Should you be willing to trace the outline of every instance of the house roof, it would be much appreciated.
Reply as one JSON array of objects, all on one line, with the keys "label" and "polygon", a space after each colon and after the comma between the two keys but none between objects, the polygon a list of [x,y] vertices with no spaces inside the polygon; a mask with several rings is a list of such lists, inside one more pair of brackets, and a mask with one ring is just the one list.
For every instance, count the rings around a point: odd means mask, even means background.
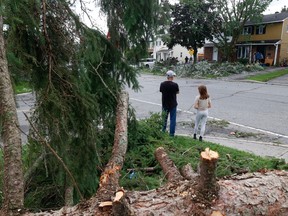
[{"label": "house roof", "polygon": [[[288,18],[288,13],[286,10],[286,12],[270,14],[266,15],[263,15],[262,21],[258,23],[258,24],[273,23],[282,22],[286,19]],[[245,25],[245,26],[255,24],[257,24],[257,23],[251,21],[247,21]]]},{"label": "house roof", "polygon": [[281,40],[263,40],[259,41],[252,41],[244,42],[246,41],[240,42],[239,41],[236,45],[238,46],[249,45],[257,46],[260,45],[258,46],[263,45],[270,45],[281,44]]}]

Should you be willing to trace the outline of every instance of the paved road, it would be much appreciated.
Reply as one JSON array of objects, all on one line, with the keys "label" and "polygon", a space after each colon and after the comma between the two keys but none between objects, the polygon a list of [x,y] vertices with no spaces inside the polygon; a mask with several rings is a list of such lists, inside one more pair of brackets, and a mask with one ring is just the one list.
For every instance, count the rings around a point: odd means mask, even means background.
[{"label": "paved road", "polygon": [[[240,125],[264,132],[269,133],[288,138],[288,128],[287,124],[288,120],[288,111],[287,107],[288,103],[288,86],[278,85],[272,85],[260,83],[238,82],[229,82],[221,80],[197,80],[180,78],[175,80],[179,85],[180,93],[178,96],[178,109],[183,112],[194,113],[192,106],[194,99],[197,94],[197,86],[201,83],[207,85],[212,101],[213,108],[210,111],[209,115],[214,118],[226,120],[236,125]],[[143,87],[141,91],[136,93],[129,89],[130,99],[138,114],[139,119],[140,118],[149,116],[149,112],[161,112],[161,95],[159,91],[159,86],[160,82],[166,79],[164,76],[142,75],[139,79],[140,83]]]},{"label": "paved road", "polygon": [[[250,152],[260,156],[271,156],[285,159],[288,163],[288,128],[287,124],[288,116],[288,83],[284,82],[286,77],[268,83],[246,82],[234,79],[228,80],[198,80],[179,78],[175,80],[179,85],[180,89],[180,93],[178,97],[178,113],[177,122],[190,121],[194,121],[194,111],[191,106],[197,93],[197,86],[201,83],[206,84],[211,95],[213,107],[210,111],[210,117],[217,119],[223,119],[228,121],[234,126],[241,130],[256,133],[262,133],[275,138],[270,139],[278,142],[269,141],[265,142],[245,139],[236,139],[219,136],[206,136],[205,139],[212,142],[241,150]],[[130,96],[130,102],[135,109],[137,113],[138,118],[144,118],[149,116],[151,112],[161,112],[161,95],[159,91],[159,83],[167,78],[163,76],[143,75],[139,79],[140,85],[144,88],[139,92],[134,92],[128,89]],[[178,134],[192,135],[192,128],[185,130],[177,130]]]},{"label": "paved road", "polygon": [[22,134],[21,132],[22,143],[26,143],[27,141],[27,135],[29,132],[29,123],[24,114],[24,113],[28,116],[30,116],[31,112],[33,109],[35,102],[35,97],[31,94],[33,93],[23,93],[25,94],[20,94],[16,96],[17,106],[17,110],[18,118],[21,130]]},{"label": "paved road", "polygon": [[[235,78],[230,80],[200,80],[177,78],[176,81],[180,87],[180,93],[178,98],[179,104],[179,108],[177,121],[183,121],[192,122],[194,119],[194,111],[191,106],[197,93],[197,87],[201,82],[207,85],[212,98],[213,107],[210,111],[210,117],[228,120],[236,127],[251,131],[264,133],[281,139],[281,143],[269,142],[261,142],[236,139],[232,139],[220,136],[206,136],[205,139],[210,141],[242,150],[254,153],[261,156],[273,156],[283,158],[288,161],[288,129],[287,125],[288,115],[288,111],[287,107],[288,101],[288,76],[286,76],[267,83],[252,83],[240,81],[235,81]],[[140,83],[143,87],[141,91],[137,93],[129,89],[130,97],[130,102],[137,112],[138,118],[144,118],[150,116],[150,112],[161,112],[161,95],[159,91],[159,83],[167,78],[163,76],[143,75],[139,79]],[[34,101],[32,94],[22,94],[16,96],[18,107],[18,115],[22,132],[22,140],[24,144],[27,140],[25,134],[29,133],[29,128],[28,123],[23,113],[30,114],[30,110],[33,109]],[[186,135],[191,135],[192,131],[190,127],[188,131],[177,131]]]}]

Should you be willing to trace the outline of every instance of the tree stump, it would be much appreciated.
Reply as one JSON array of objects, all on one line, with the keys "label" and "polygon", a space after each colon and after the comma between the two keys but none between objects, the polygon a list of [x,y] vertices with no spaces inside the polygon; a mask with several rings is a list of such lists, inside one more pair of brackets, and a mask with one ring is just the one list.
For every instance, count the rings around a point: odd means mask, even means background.
[{"label": "tree stump", "polygon": [[198,192],[202,194],[204,199],[205,198],[207,201],[211,201],[217,197],[219,189],[219,186],[216,181],[216,171],[217,163],[219,156],[218,152],[213,151],[206,147],[205,151],[201,152],[200,157],[200,178],[198,188]]}]

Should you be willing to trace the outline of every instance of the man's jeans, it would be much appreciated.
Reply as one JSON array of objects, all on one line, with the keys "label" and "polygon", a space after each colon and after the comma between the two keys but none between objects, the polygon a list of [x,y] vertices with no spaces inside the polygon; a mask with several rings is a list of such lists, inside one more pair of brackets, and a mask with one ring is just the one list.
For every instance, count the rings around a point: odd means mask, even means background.
[{"label": "man's jeans", "polygon": [[170,136],[174,136],[175,132],[176,123],[176,119],[177,107],[171,109],[167,109],[163,108],[162,109],[163,124],[162,131],[164,132],[166,131],[168,116],[169,114],[170,116]]}]

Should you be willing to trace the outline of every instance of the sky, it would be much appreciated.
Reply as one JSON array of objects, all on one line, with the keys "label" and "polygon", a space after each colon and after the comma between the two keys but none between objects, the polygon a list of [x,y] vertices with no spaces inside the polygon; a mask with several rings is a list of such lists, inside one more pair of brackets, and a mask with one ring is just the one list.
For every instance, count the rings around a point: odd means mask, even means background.
[{"label": "sky", "polygon": [[[86,14],[82,12],[81,13],[80,7],[75,7],[76,12],[86,24],[90,27],[96,27],[105,34],[107,33],[106,18],[106,16],[101,12],[100,11],[99,7],[93,3],[95,1],[85,1],[88,2],[86,6],[91,10],[87,12],[91,15],[90,16],[91,20],[89,20]],[[288,0],[273,0],[267,9],[263,14],[271,14],[276,12],[280,12],[282,8],[286,5],[287,8],[288,6]],[[175,4],[176,3],[180,1],[178,0],[169,0],[171,4]]]},{"label": "sky", "polygon": [[267,9],[264,13],[265,14],[271,14],[276,12],[280,12],[282,8],[286,5],[286,9],[288,6],[288,1],[286,0],[273,0]]}]

